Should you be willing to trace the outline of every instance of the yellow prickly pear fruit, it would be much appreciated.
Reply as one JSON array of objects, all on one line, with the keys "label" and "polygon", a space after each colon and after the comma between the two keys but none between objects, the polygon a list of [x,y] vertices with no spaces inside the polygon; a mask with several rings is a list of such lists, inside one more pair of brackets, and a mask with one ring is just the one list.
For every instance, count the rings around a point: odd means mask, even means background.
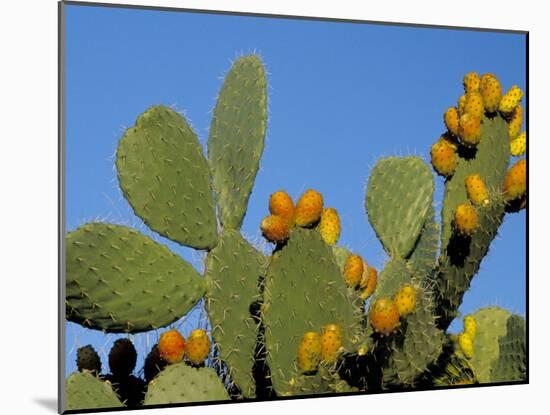
[{"label": "yellow prickly pear fruit", "polygon": [[205,360],[209,354],[210,350],[210,340],[205,330],[200,329],[196,329],[190,333],[189,337],[188,337],[185,349],[185,355],[188,360],[192,363],[196,365],[202,364]]},{"label": "yellow prickly pear fruit", "polygon": [[320,219],[323,209],[323,198],[321,194],[313,189],[308,189],[301,197],[296,205],[295,214],[295,223],[300,227],[308,226],[316,222]]},{"label": "yellow prickly pear fruit", "polygon": [[369,321],[373,329],[377,332],[383,335],[388,335],[395,331],[400,326],[399,317],[399,312],[397,306],[394,301],[388,298],[379,298],[370,306],[369,313]]},{"label": "yellow prickly pear fruit", "polygon": [[477,72],[469,72],[464,76],[463,81],[464,89],[466,93],[475,92],[479,90],[480,84],[480,78]]},{"label": "yellow prickly pear fruit", "polygon": [[525,195],[527,190],[526,175],[526,159],[521,159],[516,162],[508,171],[504,179],[504,193],[507,200],[512,200],[517,199]]},{"label": "yellow prickly pear fruit", "polygon": [[286,241],[289,237],[289,229],[288,222],[283,218],[279,216],[275,215],[269,215],[263,219],[260,225],[261,230],[263,235],[268,241],[276,243]]},{"label": "yellow prickly pear fruit", "polygon": [[272,215],[278,216],[286,220],[289,226],[292,227],[294,223],[294,218],[295,208],[294,203],[291,197],[285,191],[281,190],[270,195],[269,202],[269,210]]},{"label": "yellow prickly pear fruit", "polygon": [[480,93],[476,91],[466,93],[466,100],[464,109],[464,113],[468,113],[481,119],[484,114],[484,108],[483,99]]},{"label": "yellow prickly pear fruit", "polygon": [[502,98],[502,89],[500,83],[497,78],[490,74],[486,74],[481,80],[480,85],[480,92],[483,99],[484,106],[486,111],[492,113],[496,112],[498,110],[501,98]]},{"label": "yellow prickly pear fruit", "polygon": [[325,208],[322,213],[319,228],[322,239],[329,245],[334,245],[338,240],[340,236],[341,229],[339,216],[335,208]]},{"label": "yellow prickly pear fruit", "polygon": [[349,287],[355,287],[360,284],[363,275],[364,267],[364,262],[361,256],[353,254],[350,254],[346,260],[344,268],[344,278],[346,282]]},{"label": "yellow prickly pear fruit", "polygon": [[473,174],[466,177],[465,182],[466,191],[469,199],[474,205],[479,206],[487,206],[489,203],[489,194],[487,189],[479,174]]},{"label": "yellow prickly pear fruit", "polygon": [[432,165],[438,174],[445,177],[451,176],[456,169],[458,158],[456,151],[456,146],[446,138],[442,137],[435,143],[431,146],[431,159]]},{"label": "yellow prickly pear fruit", "polygon": [[309,331],[311,332],[306,332],[302,338],[298,348],[297,361],[299,369],[303,372],[311,372],[317,370],[319,364],[321,360],[322,347],[321,342],[321,337],[318,332]]},{"label": "yellow prickly pear fruit", "polygon": [[520,104],[514,110],[511,115],[508,125],[509,137],[511,141],[517,138],[520,133],[522,127],[523,121],[523,108]]},{"label": "yellow prickly pear fruit", "polygon": [[322,354],[321,360],[327,363],[334,363],[339,352],[342,346],[342,335],[341,330],[339,326],[335,324],[330,324],[323,327],[321,337],[321,345],[322,349],[321,356]]},{"label": "yellow prickly pear fruit", "polygon": [[466,95],[463,95],[459,97],[457,106],[459,118],[465,113]]},{"label": "yellow prickly pear fruit", "polygon": [[454,216],[454,226],[457,231],[462,235],[471,236],[477,229],[479,225],[478,218],[477,210],[469,203],[464,203],[457,206]]},{"label": "yellow prickly pear fruit", "polygon": [[174,364],[180,362],[183,358],[185,350],[186,344],[184,337],[175,329],[171,329],[161,334],[160,339],[159,337],[158,347],[160,355],[166,362],[170,364]]},{"label": "yellow prickly pear fruit", "polygon": [[462,142],[467,146],[476,146],[480,142],[481,138],[481,118],[471,114],[465,113],[460,117],[459,122],[459,136]]},{"label": "yellow prickly pear fruit", "polygon": [[370,266],[364,261],[364,269],[362,278],[360,283],[360,287],[363,291],[361,292],[360,297],[363,301],[364,300],[368,299],[373,293],[376,287],[377,283],[377,271],[375,267]]},{"label": "yellow prickly pear fruit", "polygon": [[463,332],[467,333],[471,338],[472,340],[475,339],[476,331],[477,327],[476,322],[473,316],[468,315],[464,317],[463,322],[464,329]]},{"label": "yellow prickly pear fruit", "polygon": [[458,335],[458,344],[464,355],[467,359],[471,359],[473,357],[474,353],[473,340],[469,334],[464,332]]},{"label": "yellow prickly pear fruit", "polygon": [[457,109],[455,107],[451,107],[445,112],[444,117],[444,121],[445,125],[450,133],[456,136],[458,135],[459,116],[458,113]]},{"label": "yellow prickly pear fruit", "polygon": [[411,314],[415,310],[416,304],[416,300],[417,296],[416,289],[412,285],[406,284],[400,288],[398,292],[394,295],[394,302],[396,305],[400,316],[405,316]]},{"label": "yellow prickly pear fruit", "polygon": [[526,151],[527,142],[526,144],[527,136],[526,138],[526,133],[524,130],[518,137],[511,141],[510,146],[510,150],[512,155],[516,157],[522,156]]},{"label": "yellow prickly pear fruit", "polygon": [[508,114],[512,112],[519,104],[523,96],[523,92],[517,85],[513,85],[506,93],[502,98],[499,104],[499,108],[500,112],[504,114]]}]

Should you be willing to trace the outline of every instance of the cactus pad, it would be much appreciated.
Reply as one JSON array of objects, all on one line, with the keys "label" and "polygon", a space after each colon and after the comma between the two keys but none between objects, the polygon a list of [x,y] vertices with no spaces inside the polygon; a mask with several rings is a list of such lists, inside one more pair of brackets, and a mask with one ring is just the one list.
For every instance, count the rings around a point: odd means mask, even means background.
[{"label": "cactus pad", "polygon": [[369,178],[365,205],[369,220],[386,251],[391,256],[408,257],[413,249],[425,222],[432,202],[434,187],[433,177],[429,166],[421,159],[417,157],[391,157],[379,160],[374,167]]},{"label": "cactus pad", "polygon": [[91,373],[84,373],[77,372],[70,374],[66,381],[66,410],[87,410],[103,408],[120,408],[124,406],[113,390],[109,383],[102,381]]},{"label": "cactus pad", "polygon": [[511,315],[507,321],[507,325],[506,334],[498,339],[499,347],[499,357],[493,363],[491,373],[491,378],[493,382],[500,382],[523,381],[527,380],[526,343],[526,338],[525,323],[524,319],[517,315]]},{"label": "cactus pad", "polygon": [[223,384],[213,368],[198,368],[192,367],[183,362],[175,364],[168,366],[163,370],[149,383],[143,406],[151,405],[168,404],[192,403],[208,401],[221,401],[230,399]]},{"label": "cactus pad", "polygon": [[284,394],[290,390],[291,373],[296,373],[296,360],[299,342],[306,331],[320,331],[323,326],[334,323],[342,328],[344,348],[350,343],[355,324],[354,309],[349,299],[346,285],[332,253],[332,249],[322,241],[321,237],[317,231],[297,228],[293,230],[288,244],[274,255],[266,277],[264,297],[263,318],[265,326],[265,342],[268,354],[267,362],[271,370],[273,386],[278,393]]},{"label": "cactus pad", "polygon": [[88,328],[103,330],[107,332],[124,332],[135,333],[163,327],[179,319],[191,309],[205,293],[205,282],[192,266],[162,245],[133,229],[117,225],[101,223],[88,223],[69,233],[66,238],[66,307],[67,319]]},{"label": "cactus pad", "polygon": [[435,268],[439,245],[439,226],[435,221],[435,215],[433,207],[430,207],[428,215],[420,236],[414,249],[407,263],[408,268],[417,279],[422,279],[430,277]]},{"label": "cactus pad", "polygon": [[162,235],[181,244],[198,249],[212,248],[216,241],[216,222],[214,201],[210,181],[208,165],[197,137],[183,116],[171,109],[163,106],[156,106],[150,108],[138,117],[136,124],[125,132],[118,145],[116,164],[121,189],[135,212],[150,228]]},{"label": "cactus pad", "polygon": [[225,229],[221,234],[218,245],[207,255],[206,266],[207,296],[206,306],[212,325],[212,334],[215,341],[219,344],[220,358],[227,363],[232,378],[237,384],[245,397],[254,397],[254,389],[255,385],[252,376],[252,371],[257,332],[257,323],[251,315],[250,307],[253,302],[259,300],[258,280],[265,273],[266,263],[264,256],[248,243],[237,230]]},{"label": "cactus pad", "polygon": [[213,113],[208,142],[208,156],[213,178],[213,186],[216,193],[222,224],[226,227],[236,229],[240,228],[245,214],[248,201],[258,169],[263,150],[267,119],[267,105],[265,72],[259,56],[252,55],[238,58],[226,76]]}]

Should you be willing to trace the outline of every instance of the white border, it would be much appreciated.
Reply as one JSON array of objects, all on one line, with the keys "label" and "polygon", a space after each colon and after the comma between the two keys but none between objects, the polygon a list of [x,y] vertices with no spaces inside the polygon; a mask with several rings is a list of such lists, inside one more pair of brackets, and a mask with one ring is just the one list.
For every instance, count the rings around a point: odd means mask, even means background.
[{"label": "white border", "polygon": [[[2,225],[0,274],[2,298],[0,302],[3,330],[1,346],[2,366],[2,413],[54,413],[56,395],[57,355],[57,103],[57,5],[55,0],[3,1],[0,16],[0,31],[2,62],[0,66],[0,94],[2,127],[0,131],[0,173],[1,187],[0,218]],[[328,413],[363,411],[403,411],[408,414],[455,414],[491,412],[516,414],[537,406],[545,407],[549,373],[547,348],[549,338],[547,325],[549,288],[544,235],[548,228],[548,203],[546,167],[548,162],[550,136],[547,125],[549,106],[549,32],[544,2],[524,1],[407,1],[365,2],[354,0],[340,0],[336,2],[273,0],[256,1],[252,0],[125,1],[121,3],[370,20],[526,30],[530,30],[530,221],[530,247],[531,267],[530,272],[531,384],[527,386],[482,388],[477,389],[290,401],[219,406],[181,408],[143,412],[149,414],[216,414],[222,412],[229,414],[279,413],[286,411]]]}]

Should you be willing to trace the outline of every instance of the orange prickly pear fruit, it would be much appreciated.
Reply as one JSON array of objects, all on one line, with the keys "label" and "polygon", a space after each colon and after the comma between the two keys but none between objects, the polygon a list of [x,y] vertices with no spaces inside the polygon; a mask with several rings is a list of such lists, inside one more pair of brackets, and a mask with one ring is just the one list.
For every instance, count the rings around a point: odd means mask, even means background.
[{"label": "orange prickly pear fruit", "polygon": [[466,191],[469,199],[474,205],[479,206],[487,206],[489,203],[489,194],[487,189],[479,174],[473,174],[466,177],[465,182]]},{"label": "orange prickly pear fruit", "polygon": [[322,349],[321,336],[316,332],[311,331],[305,333],[301,340],[298,350],[297,361],[299,369],[303,372],[311,372],[317,370],[319,364],[321,360]]},{"label": "orange prickly pear fruit", "polygon": [[458,135],[459,115],[457,110],[455,107],[451,107],[445,112],[444,117],[444,122],[449,132],[455,136],[459,136]]},{"label": "orange prickly pear fruit", "polygon": [[200,329],[196,329],[190,333],[189,337],[188,337],[185,349],[185,355],[188,360],[192,363],[198,365],[203,363],[209,354],[210,350],[210,341],[206,331]]},{"label": "orange prickly pear fruit", "polygon": [[508,125],[509,137],[511,141],[517,138],[520,133],[522,127],[523,121],[523,107],[519,104],[513,111],[509,119]]},{"label": "orange prickly pear fruit", "polygon": [[370,306],[369,313],[369,321],[373,329],[377,332],[383,335],[388,335],[395,331],[400,326],[399,317],[399,312],[397,306],[394,301],[388,298],[379,298]]},{"label": "orange prickly pear fruit", "polygon": [[460,118],[459,123],[459,135],[462,142],[467,146],[471,147],[475,146],[480,142],[481,138],[481,119],[474,115],[468,113],[464,113]]},{"label": "orange prickly pear fruit", "polygon": [[398,292],[394,295],[394,302],[396,305],[400,316],[405,316],[411,314],[415,310],[416,304],[417,295],[416,290],[412,285],[406,284],[400,288]]},{"label": "orange prickly pear fruit", "polygon": [[480,84],[480,92],[483,99],[484,106],[486,111],[490,113],[493,113],[497,111],[499,107],[500,101],[502,97],[502,88],[497,78],[490,74],[485,74],[482,78]]},{"label": "orange prickly pear fruit", "polygon": [[280,190],[270,195],[269,202],[269,210],[272,215],[278,216],[284,219],[288,222],[289,227],[293,227],[295,208],[294,203],[292,199],[286,191]]},{"label": "orange prickly pear fruit", "polygon": [[511,200],[518,199],[525,195],[527,190],[526,167],[526,159],[521,159],[516,162],[508,171],[504,179],[504,193],[507,200]]},{"label": "orange prickly pear fruit", "polygon": [[350,254],[347,259],[344,268],[344,278],[349,287],[355,287],[359,285],[361,281],[363,275],[364,267],[364,262],[361,256],[353,254]]},{"label": "orange prickly pear fruit", "polygon": [[502,98],[499,104],[499,108],[500,112],[504,114],[508,114],[512,112],[519,104],[523,96],[523,92],[517,85],[513,85],[506,93]]},{"label": "orange prickly pear fruit", "polygon": [[288,222],[283,218],[279,216],[275,215],[269,215],[263,219],[260,225],[260,228],[264,236],[268,241],[276,243],[286,241],[289,237],[289,229]]},{"label": "orange prickly pear fruit", "polygon": [[322,213],[319,228],[322,239],[329,245],[334,245],[338,240],[340,236],[341,229],[339,216],[335,208],[325,208]]},{"label": "orange prickly pear fruit", "polygon": [[364,300],[368,299],[373,293],[376,288],[377,282],[377,271],[375,267],[370,266],[364,261],[364,269],[362,279],[360,283],[360,288],[363,290],[360,295],[361,299]]},{"label": "orange prickly pear fruit", "polygon": [[160,339],[159,337],[158,347],[160,355],[167,363],[172,364],[180,362],[183,358],[186,344],[184,337],[175,329],[171,329],[161,334]]},{"label": "orange prickly pear fruit", "polygon": [[308,226],[318,221],[321,217],[323,209],[323,198],[321,194],[313,189],[310,189],[303,193],[296,205],[295,214],[295,224],[302,227]]},{"label": "orange prickly pear fruit", "polygon": [[459,97],[457,106],[459,118],[465,113],[466,95],[463,95]]},{"label": "orange prickly pear fruit", "polygon": [[457,206],[455,210],[454,219],[454,224],[455,228],[459,233],[463,235],[470,236],[476,231],[479,225],[478,218],[477,210],[469,203],[464,203]]},{"label": "orange prickly pear fruit", "polygon": [[431,146],[431,161],[433,166],[437,173],[445,177],[452,176],[457,166],[458,158],[456,145],[447,139],[443,137]]},{"label": "orange prickly pear fruit", "polygon": [[464,76],[463,81],[464,89],[466,93],[475,92],[479,91],[480,83],[480,78],[477,72],[469,72]]},{"label": "orange prickly pear fruit", "polygon": [[321,336],[322,356],[322,361],[329,363],[334,363],[339,352],[342,346],[342,335],[341,330],[339,326],[335,324],[330,324],[323,327]]},{"label": "orange prickly pear fruit", "polygon": [[484,114],[484,106],[483,99],[480,93],[476,91],[470,92],[466,95],[466,101],[464,109],[464,113],[468,113],[481,119]]},{"label": "orange prickly pear fruit", "polygon": [[517,138],[513,139],[510,143],[510,151],[513,156],[518,157],[523,155],[526,151],[527,143],[527,138],[526,133],[524,130]]}]

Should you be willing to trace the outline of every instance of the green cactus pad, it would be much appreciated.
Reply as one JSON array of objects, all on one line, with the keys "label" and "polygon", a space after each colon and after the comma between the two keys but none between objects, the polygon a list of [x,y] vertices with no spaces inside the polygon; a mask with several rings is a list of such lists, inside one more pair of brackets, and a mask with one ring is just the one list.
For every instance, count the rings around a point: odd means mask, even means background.
[{"label": "green cactus pad", "polygon": [[527,377],[526,346],[526,338],[525,323],[524,319],[517,315],[511,315],[507,321],[507,325],[506,334],[498,339],[499,347],[499,357],[493,363],[491,371],[491,378],[493,382],[525,381]]},{"label": "green cactus pad", "polygon": [[[471,279],[477,272],[481,262],[488,252],[489,246],[496,235],[504,215],[504,205],[501,194],[502,183],[508,167],[510,156],[508,133],[506,122],[498,116],[493,119],[485,118],[482,127],[482,138],[474,158],[469,160],[461,158],[453,177],[446,183],[444,201],[442,211],[442,229],[441,252],[436,278],[438,295],[437,313],[441,316],[439,326],[445,330],[456,316],[464,294],[470,286]],[[455,208],[468,200],[464,182],[466,177],[471,174],[479,174],[489,190],[491,198],[489,206],[478,208],[479,229],[468,239],[453,235],[452,224]]]},{"label": "green cactus pad", "polygon": [[288,244],[274,255],[267,273],[264,295],[263,320],[265,325],[265,343],[268,354],[267,362],[270,368],[273,386],[277,393],[282,394],[289,392],[292,373],[297,373],[296,360],[299,343],[304,333],[308,331],[320,331],[324,325],[332,323],[338,324],[342,328],[344,348],[349,345],[354,335],[356,321],[354,315],[354,306],[350,304],[346,286],[330,247],[323,242],[317,231],[297,228],[293,230]]},{"label": "green cactus pad", "polygon": [[66,238],[66,311],[67,319],[88,328],[118,333],[122,332],[135,333],[163,327],[177,320],[187,313],[205,293],[205,282],[191,265],[162,245],[133,229],[117,225],[102,223],[88,223],[69,233]]},{"label": "green cactus pad", "polygon": [[226,76],[215,107],[210,128],[208,144],[208,155],[213,178],[213,186],[217,196],[221,222],[225,227],[239,229],[242,223],[259,165],[264,146],[267,118],[266,80],[264,68],[259,57],[255,55],[240,57],[234,64]]},{"label": "green cactus pad", "polygon": [[427,219],[423,226],[421,234],[413,251],[407,263],[407,266],[416,279],[425,279],[431,277],[436,265],[436,259],[439,247],[439,226],[435,221],[435,215],[433,207],[430,207]]},{"label": "green cactus pad", "polygon": [[382,159],[376,163],[369,178],[365,205],[369,220],[389,256],[397,256],[401,258],[407,258],[414,247],[428,215],[432,201],[434,189],[433,175],[429,167],[420,157],[391,157]]},{"label": "green cactus pad", "polygon": [[214,369],[205,367],[197,368],[189,366],[184,361],[176,364],[168,366],[163,370],[149,383],[143,406],[152,405],[190,403],[209,401],[222,401],[230,399],[224,386]]},{"label": "green cactus pad", "polygon": [[383,297],[388,297],[390,298],[394,296],[403,284],[412,283],[412,275],[409,269],[408,269],[406,261],[398,258],[394,258],[384,264],[384,267],[378,276],[378,282],[373,296],[374,300]]},{"label": "green cactus pad", "polygon": [[198,249],[212,248],[216,242],[216,225],[215,206],[210,181],[208,165],[197,137],[183,116],[171,109],[164,106],[156,106],[149,109],[139,116],[134,126],[126,130],[118,145],[116,164],[121,190],[135,212],[151,229],[174,241]]},{"label": "green cactus pad", "polygon": [[506,335],[507,327],[507,322],[512,313],[498,307],[487,307],[479,310],[472,315],[476,323],[476,335],[474,341],[474,354],[471,360],[471,364],[474,369],[475,374],[480,383],[488,383],[492,382],[491,373],[491,369],[494,363],[499,357],[499,339]]},{"label": "green cactus pad", "polygon": [[207,297],[206,306],[212,325],[212,334],[215,340],[219,345],[220,357],[228,365],[232,379],[236,382],[245,397],[252,398],[255,394],[255,384],[251,374],[254,361],[258,322],[251,316],[250,307],[253,302],[260,301],[258,283],[259,279],[265,272],[267,259],[246,241],[237,230],[225,229],[220,236],[218,244],[207,256],[206,264]]},{"label": "green cactus pad", "polygon": [[90,410],[102,408],[122,408],[124,406],[110,385],[110,384],[101,380],[92,374],[87,372],[77,372],[70,374],[66,381],[66,410]]},{"label": "green cactus pad", "polygon": [[336,262],[341,272],[343,273],[345,265],[347,259],[351,253],[347,248],[339,246],[333,246],[332,249]]}]

